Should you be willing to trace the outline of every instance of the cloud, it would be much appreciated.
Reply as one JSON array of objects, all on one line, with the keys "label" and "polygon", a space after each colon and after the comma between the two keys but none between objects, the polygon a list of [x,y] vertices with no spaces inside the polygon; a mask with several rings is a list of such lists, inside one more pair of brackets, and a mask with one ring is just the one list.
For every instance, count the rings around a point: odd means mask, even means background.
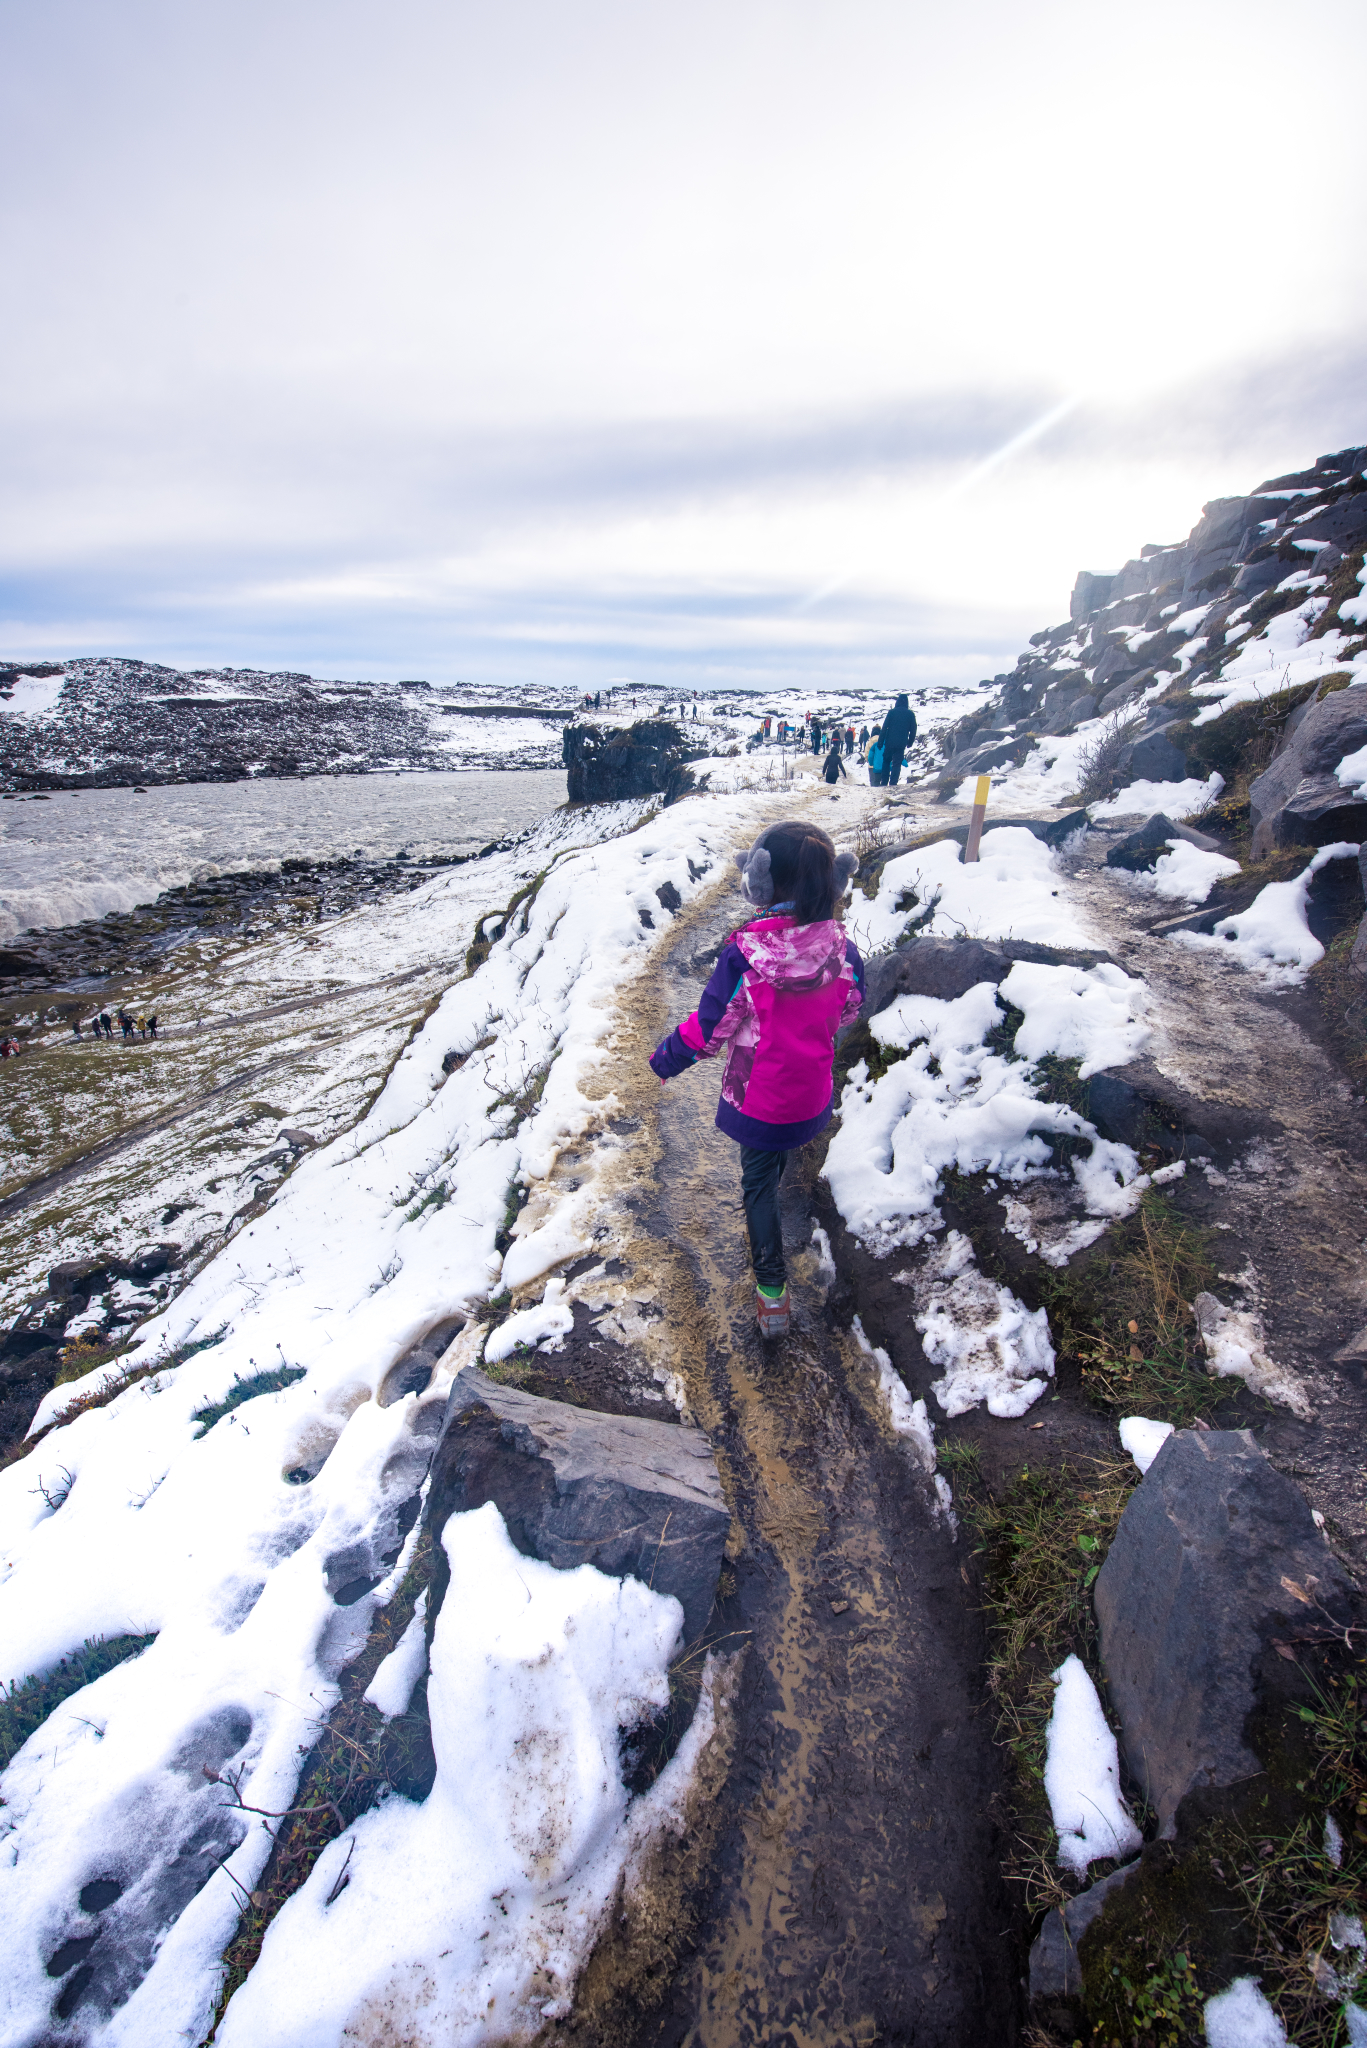
[{"label": "cloud", "polygon": [[[431,675],[562,674],[575,687],[627,666],[680,676],[695,661],[725,681],[786,663],[817,673],[994,670],[1029,631],[1062,615],[1074,575],[1187,531],[1204,500],[1366,436],[1356,131],[1317,117],[1318,78],[1283,79],[1284,16],[1261,0],[1229,18],[1160,1],[1141,17],[1069,3],[940,16],[875,0],[836,15],[813,0],[700,1],[683,16],[607,0],[500,10],[415,0],[380,15],[353,0],[169,4],[56,0],[0,26],[0,106],[6,122],[3,553],[4,652],[114,651]],[[1329,0],[1313,16],[1315,45],[1344,66],[1365,40],[1360,10]],[[1280,146],[1313,119],[1314,148],[1286,175]]]}]

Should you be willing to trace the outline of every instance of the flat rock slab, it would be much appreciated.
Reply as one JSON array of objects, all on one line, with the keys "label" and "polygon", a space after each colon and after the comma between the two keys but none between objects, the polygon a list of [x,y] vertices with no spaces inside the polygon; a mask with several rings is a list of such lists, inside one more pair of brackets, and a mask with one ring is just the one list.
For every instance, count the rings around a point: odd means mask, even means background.
[{"label": "flat rock slab", "polygon": [[449,1397],[446,1429],[433,1462],[429,1513],[437,1531],[450,1515],[494,1501],[518,1550],[567,1570],[588,1562],[610,1576],[635,1576],[656,1591],[676,1596],[684,1609],[685,1642],[701,1636],[711,1612],[730,1523],[710,1445],[703,1433],[690,1426],[588,1411],[506,1387],[471,1365],[458,1374]]},{"label": "flat rock slab", "polygon": [[1170,1834],[1180,1800],[1193,1788],[1231,1785],[1258,1773],[1263,1766],[1244,1741],[1244,1725],[1255,1704],[1253,1665],[1277,1625],[1294,1630],[1346,1608],[1351,1585],[1316,1525],[1301,1490],[1269,1463],[1249,1431],[1188,1431],[1170,1436],[1129,1501],[1095,1587],[1103,1666],[1112,1705],[1120,1719],[1125,1763],[1159,1816],[1161,1831]]},{"label": "flat rock slab", "polygon": [[1086,970],[1112,959],[1106,951],[1065,949],[1027,941],[1002,941],[989,944],[973,938],[949,938],[917,935],[866,964],[866,998],[861,1014],[864,1021],[884,1010],[901,994],[925,995],[950,1002],[981,982],[1000,983],[1018,962],[1073,967]]},{"label": "flat rock slab", "polygon": [[1029,1954],[1029,1989],[1031,2000],[1079,1997],[1082,1987],[1081,1965],[1076,1951],[1083,1935],[1100,1913],[1109,1895],[1126,1881],[1141,1865],[1138,1858],[1104,1877],[1061,1907],[1049,1910]]},{"label": "flat rock slab", "polygon": [[1107,853],[1105,865],[1135,871],[1152,868],[1166,850],[1171,840],[1179,839],[1206,851],[1221,851],[1220,844],[1216,839],[1170,819],[1163,813],[1152,815],[1142,828],[1123,839]]}]

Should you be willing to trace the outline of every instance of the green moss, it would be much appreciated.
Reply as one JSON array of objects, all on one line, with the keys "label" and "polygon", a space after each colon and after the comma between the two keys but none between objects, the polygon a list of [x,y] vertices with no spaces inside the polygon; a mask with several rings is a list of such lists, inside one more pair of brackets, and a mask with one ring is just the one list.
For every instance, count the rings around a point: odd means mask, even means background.
[{"label": "green moss", "polygon": [[306,1376],[306,1368],[283,1366],[234,1379],[233,1385],[223,1399],[193,1412],[193,1419],[201,1425],[196,1432],[196,1438],[202,1437],[222,1418],[246,1402],[263,1395],[280,1391]]},{"label": "green moss", "polygon": [[0,1688],[0,1772],[6,1769],[25,1742],[37,1731],[55,1707],[124,1661],[138,1654],[155,1640],[154,1634],[87,1639],[81,1650],[72,1652],[47,1674],[28,1677],[7,1688]]}]

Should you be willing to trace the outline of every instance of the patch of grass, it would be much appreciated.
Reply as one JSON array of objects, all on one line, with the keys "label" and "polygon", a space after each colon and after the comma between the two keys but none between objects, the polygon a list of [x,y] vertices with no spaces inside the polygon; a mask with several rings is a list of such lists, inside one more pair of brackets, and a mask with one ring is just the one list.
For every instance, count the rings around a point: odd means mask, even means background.
[{"label": "patch of grass", "polygon": [[1096,1405],[1117,1414],[1140,1413],[1182,1428],[1213,1413],[1219,1402],[1236,1397],[1240,1383],[1209,1376],[1191,1304],[1216,1278],[1207,1235],[1180,1215],[1160,1189],[1147,1191],[1136,1214],[1110,1230],[1091,1259],[1043,1278],[1040,1289],[1058,1356],[1078,1362],[1084,1394]]},{"label": "patch of grass", "polygon": [[1138,1475],[1129,1459],[1068,1462],[1052,1470],[1023,1469],[997,1498],[982,1489],[976,1447],[942,1445],[939,1463],[955,1476],[956,1510],[972,1535],[982,1565],[989,1644],[987,1679],[996,1714],[998,1736],[1012,1758],[1010,1797],[1015,1840],[1003,1864],[1007,1878],[1022,1886],[1026,1908],[1034,1914],[1070,1895],[1054,1861],[1055,1830],[1043,1782],[1047,1729],[1055,1695],[1050,1675],[1069,1654],[1077,1654],[1094,1674],[1098,1673],[1097,1630],[1090,1592]]},{"label": "patch of grass", "polygon": [[450,1190],[448,1183],[444,1179],[439,1181],[422,1199],[413,1204],[405,1213],[405,1220],[414,1222],[429,1208],[441,1209],[449,1198]]},{"label": "patch of grass", "polygon": [[[1147,1857],[1144,1872],[1121,1891],[1080,1945],[1085,2010],[1097,2047],[1155,2039],[1143,2029],[1134,1992],[1161,1973],[1163,1960],[1179,1949],[1205,1997],[1246,1973],[1257,1977],[1296,2048],[1345,2048],[1344,2000],[1364,1986],[1360,1952],[1344,1941],[1345,1924],[1367,1911],[1367,1659],[1320,1633],[1312,1643],[1279,1646],[1295,1670],[1277,1705],[1256,1709],[1248,1730],[1265,1772],[1213,1796],[1216,1809],[1188,1830],[1179,1820],[1179,1842]],[[1199,2048],[1205,2037],[1199,2012],[1179,2010],[1181,2025],[1165,2037],[1183,2048]],[[1325,1840],[1325,1816],[1333,1816],[1342,1841],[1337,1864]]]},{"label": "patch of grass", "polygon": [[288,1898],[305,1882],[323,1849],[390,1790],[414,1800],[425,1799],[435,1779],[435,1766],[426,1701],[426,1677],[420,1680],[406,1713],[388,1722],[362,1695],[412,1619],[417,1599],[430,1578],[433,1546],[430,1529],[424,1526],[403,1579],[387,1607],[378,1609],[364,1650],[342,1674],[340,1700],[318,1742],[304,1763],[294,1804],[279,1820],[274,1847],[224,1956],[226,1969],[211,2041],[230,1998],[254,1966],[271,1921]]},{"label": "patch of grass", "polygon": [[140,1653],[156,1639],[154,1634],[87,1639],[82,1648],[67,1655],[48,1674],[28,1677],[7,1688],[0,1687],[0,1772],[6,1769],[25,1742],[37,1731],[56,1706],[125,1660]]},{"label": "patch of grass", "polygon": [[279,1391],[305,1377],[306,1368],[282,1366],[245,1376],[236,1376],[228,1393],[219,1401],[193,1412],[192,1418],[200,1425],[195,1434],[197,1439],[204,1437],[215,1423],[244,1403],[260,1396]]}]

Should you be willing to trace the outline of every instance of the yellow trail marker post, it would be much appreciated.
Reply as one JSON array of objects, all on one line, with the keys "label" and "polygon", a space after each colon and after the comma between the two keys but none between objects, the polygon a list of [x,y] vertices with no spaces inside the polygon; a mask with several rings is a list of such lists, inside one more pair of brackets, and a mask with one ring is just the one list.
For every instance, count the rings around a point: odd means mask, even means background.
[{"label": "yellow trail marker post", "polygon": [[990,786],[990,776],[981,774],[977,779],[973,809],[963,858],[965,863],[976,863],[979,858],[979,850]]}]

